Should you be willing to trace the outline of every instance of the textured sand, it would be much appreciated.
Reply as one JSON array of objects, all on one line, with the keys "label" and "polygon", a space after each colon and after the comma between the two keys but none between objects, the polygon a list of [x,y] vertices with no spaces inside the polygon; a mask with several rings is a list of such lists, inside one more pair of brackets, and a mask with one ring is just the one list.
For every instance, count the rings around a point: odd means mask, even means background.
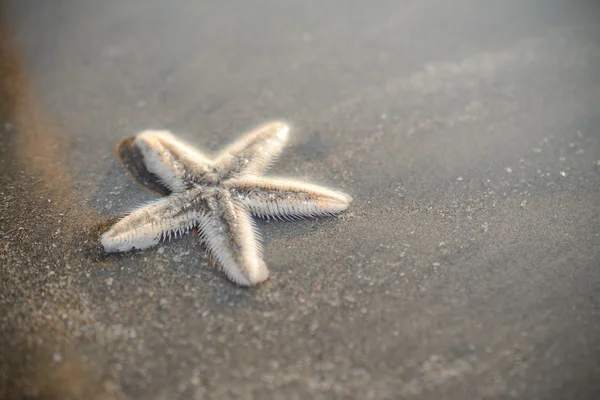
[{"label": "textured sand", "polygon": [[[413,1],[361,2],[247,1],[236,4],[144,1],[114,2],[39,1],[4,1],[0,47],[0,398],[145,399],[508,399],[596,399],[600,397],[600,36],[596,20],[599,10],[579,0],[563,7],[552,1]],[[203,149],[212,152],[260,122],[282,117],[293,125],[290,144],[270,173],[303,178],[341,189],[355,198],[348,213],[341,217],[307,221],[259,223],[272,280],[252,290],[237,288],[208,265],[193,235],[149,251],[107,257],[100,252],[96,238],[112,218],[155,196],[132,183],[113,157],[115,142],[144,128],[169,129]]]}]

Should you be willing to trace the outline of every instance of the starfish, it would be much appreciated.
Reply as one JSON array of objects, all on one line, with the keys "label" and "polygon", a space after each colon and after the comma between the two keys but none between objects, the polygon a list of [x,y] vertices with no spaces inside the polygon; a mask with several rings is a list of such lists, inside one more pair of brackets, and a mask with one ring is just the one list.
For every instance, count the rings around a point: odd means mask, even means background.
[{"label": "starfish", "polygon": [[228,146],[214,158],[210,158],[177,138],[168,131],[147,130],[123,141],[137,157],[138,170],[144,170],[160,184],[167,196],[134,210],[101,235],[100,240],[106,252],[120,252],[148,248],[168,239],[174,238],[196,228],[211,258],[216,261],[229,279],[241,286],[251,286],[268,279],[269,272],[262,258],[262,247],[257,229],[252,216],[291,220],[301,218],[335,215],[347,209],[352,199],[349,195],[323,187],[287,179],[260,177],[284,148],[290,129],[285,122],[276,121],[262,125]]}]

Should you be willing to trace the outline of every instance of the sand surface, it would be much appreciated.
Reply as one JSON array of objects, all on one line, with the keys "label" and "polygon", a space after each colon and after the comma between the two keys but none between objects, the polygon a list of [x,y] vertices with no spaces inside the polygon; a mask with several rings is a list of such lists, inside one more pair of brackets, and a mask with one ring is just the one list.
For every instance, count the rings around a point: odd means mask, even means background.
[{"label": "sand surface", "polygon": [[[274,1],[54,1],[3,1],[0,39],[0,398],[83,399],[600,399],[600,49],[599,8],[583,1]],[[349,192],[355,201],[341,217],[291,222],[259,222],[272,279],[254,290],[235,287],[206,262],[203,248],[192,235],[150,250],[106,257],[98,246],[98,234],[117,216],[155,197],[132,182],[115,161],[113,146],[120,139],[147,128],[168,129],[207,152],[215,151],[258,123],[277,118],[288,120],[293,127],[290,143],[270,174],[305,179]]]}]

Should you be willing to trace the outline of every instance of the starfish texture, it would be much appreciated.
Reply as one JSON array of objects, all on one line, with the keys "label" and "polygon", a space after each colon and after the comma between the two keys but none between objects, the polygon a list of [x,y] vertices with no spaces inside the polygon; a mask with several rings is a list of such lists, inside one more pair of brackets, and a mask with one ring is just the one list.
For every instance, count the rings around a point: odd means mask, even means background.
[{"label": "starfish texture", "polygon": [[167,196],[135,210],[120,220],[101,236],[100,240],[106,252],[120,252],[151,247],[165,240],[179,236],[193,228],[197,228],[199,235],[209,254],[221,267],[226,275],[238,285],[250,286],[268,279],[269,272],[262,258],[262,249],[258,232],[251,215],[263,218],[292,219],[333,215],[344,211],[352,200],[350,196],[330,189],[297,181],[279,178],[268,178],[260,176],[281,152],[287,140],[290,128],[286,123],[277,121],[262,125],[230,145],[215,157],[210,158],[178,139],[167,131],[146,130],[131,138],[127,142],[141,164],[140,169],[144,169],[159,182]]}]

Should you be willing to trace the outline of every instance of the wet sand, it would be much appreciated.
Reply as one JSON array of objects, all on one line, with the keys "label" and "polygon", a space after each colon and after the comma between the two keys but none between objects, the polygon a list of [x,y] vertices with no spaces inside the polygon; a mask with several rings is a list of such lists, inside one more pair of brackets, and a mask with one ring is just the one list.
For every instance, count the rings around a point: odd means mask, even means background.
[{"label": "wet sand", "polygon": [[[398,399],[595,399],[600,397],[600,39],[592,2],[455,1],[383,1],[369,4],[251,1],[236,4],[146,1],[86,3],[65,0],[51,3],[13,0],[1,2],[0,59],[0,398],[143,399]],[[291,142],[270,172],[339,188],[355,198],[348,212],[340,217],[290,222],[258,222],[272,279],[253,290],[235,287],[207,262],[203,248],[192,235],[150,250],[108,256],[99,248],[97,236],[116,217],[155,197],[131,181],[114,158],[114,143],[145,128],[168,129],[210,153],[259,123],[281,117],[292,124]]]}]

